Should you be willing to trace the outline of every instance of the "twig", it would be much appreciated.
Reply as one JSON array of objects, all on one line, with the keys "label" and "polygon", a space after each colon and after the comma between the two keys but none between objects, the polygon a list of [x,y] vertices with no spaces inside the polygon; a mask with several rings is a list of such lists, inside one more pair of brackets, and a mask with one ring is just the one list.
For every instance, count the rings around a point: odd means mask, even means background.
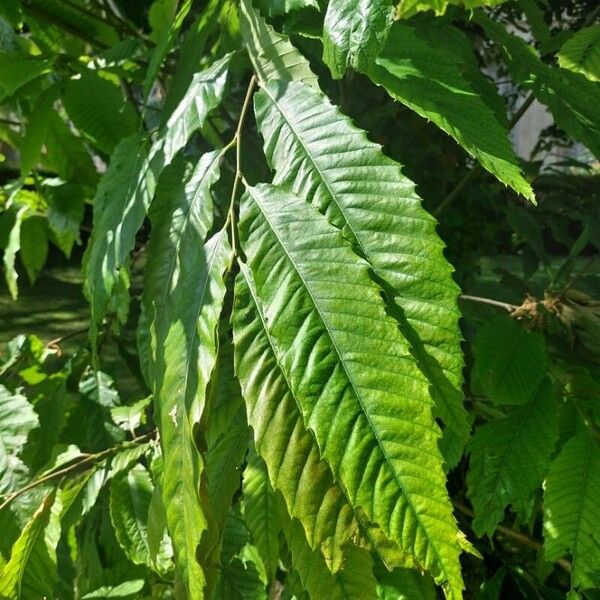
[{"label": "twig", "polygon": [[132,447],[149,441],[154,438],[156,434],[156,429],[134,439],[94,454],[86,454],[83,459],[64,467],[49,471],[39,478],[29,483],[23,487],[8,495],[4,501],[0,506],[0,512],[22,494],[38,486],[58,478],[65,477],[74,473],[79,473],[82,469],[86,470],[95,464],[113,455]]},{"label": "twig", "polygon": [[54,348],[65,340],[81,335],[88,332],[89,327],[85,327],[71,332],[58,337],[51,340],[45,343],[45,346],[49,348]]},{"label": "twig", "polygon": [[570,288],[571,288],[574,283],[588,272],[598,259],[599,258],[596,254],[595,256],[590,257],[590,259],[580,272],[574,275],[571,279],[564,287],[561,291],[563,293]]},{"label": "twig", "polygon": [[[536,551],[540,551],[543,550],[543,544],[535,538],[510,528],[499,524],[495,529],[496,533],[500,533]],[[452,501],[455,508],[466,516],[472,519],[475,516],[472,510],[458,501]],[[555,562],[568,572],[571,572],[571,563],[565,559],[559,559]]]},{"label": "twig", "polygon": [[441,202],[432,213],[434,216],[438,216],[448,205],[454,201],[454,200],[472,180],[476,178],[482,170],[480,163],[477,163],[474,167],[469,170],[466,174],[448,195]]},{"label": "twig", "polygon": [[592,24],[595,20],[600,14],[600,4],[598,4],[594,10],[590,13],[584,22],[582,26],[582,28],[586,27]]},{"label": "twig", "polygon": [[227,218],[227,222],[231,225],[231,241],[234,254],[237,254],[236,243],[234,206],[240,179],[242,175],[241,168],[241,133],[247,112],[257,79],[253,74],[248,86],[235,133],[232,142],[229,144],[235,143],[236,147],[236,168]]},{"label": "twig", "polygon": [[508,312],[512,312],[518,308],[517,306],[509,303],[504,302],[483,297],[476,296],[470,295],[460,295],[459,297],[460,299],[489,305],[504,309],[508,311]]}]

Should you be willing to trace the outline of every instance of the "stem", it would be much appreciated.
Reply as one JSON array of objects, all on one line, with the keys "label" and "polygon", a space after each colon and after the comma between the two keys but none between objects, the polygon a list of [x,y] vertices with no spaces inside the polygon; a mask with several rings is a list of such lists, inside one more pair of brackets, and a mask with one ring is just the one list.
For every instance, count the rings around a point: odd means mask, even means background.
[{"label": "stem", "polygon": [[508,311],[508,312],[512,312],[518,308],[517,306],[512,304],[483,297],[468,295],[460,295],[459,297],[460,299],[489,305],[504,309]]},{"label": "stem", "polygon": [[243,126],[257,80],[256,76],[253,74],[248,86],[235,133],[231,144],[235,143],[236,147],[236,167],[229,209],[227,217],[227,221],[231,227],[231,239],[234,255],[237,255],[237,250],[235,226],[235,215],[234,206],[240,179],[242,175],[241,168],[241,134]]},{"label": "stem", "polygon": [[534,93],[530,93],[516,111],[509,122],[509,130],[511,130],[519,121],[531,105],[535,99]]},{"label": "stem", "polygon": [[466,174],[449,194],[441,202],[432,213],[436,217],[450,204],[454,201],[454,200],[472,180],[476,178],[482,170],[480,163],[478,163],[472,168]]},{"label": "stem", "polygon": [[50,348],[59,344],[63,341],[71,338],[88,332],[89,328],[88,327],[79,329],[59,337],[53,339],[45,343],[46,347]]},{"label": "stem", "polygon": [[[536,539],[530,536],[510,528],[499,524],[495,529],[497,533],[500,533],[536,551],[540,551],[543,550],[543,544]],[[453,501],[454,507],[464,515],[472,519],[475,516],[472,510],[458,501]],[[564,559],[559,559],[555,562],[568,572],[571,572],[571,563]]]},{"label": "stem", "polygon": [[83,467],[84,471],[90,468],[99,462],[133,446],[147,442],[154,438],[156,434],[156,429],[134,439],[112,447],[97,453],[85,455],[83,459],[60,468],[50,471],[16,491],[9,494],[0,506],[0,512],[22,494],[38,486],[58,478],[65,477],[80,472]]}]

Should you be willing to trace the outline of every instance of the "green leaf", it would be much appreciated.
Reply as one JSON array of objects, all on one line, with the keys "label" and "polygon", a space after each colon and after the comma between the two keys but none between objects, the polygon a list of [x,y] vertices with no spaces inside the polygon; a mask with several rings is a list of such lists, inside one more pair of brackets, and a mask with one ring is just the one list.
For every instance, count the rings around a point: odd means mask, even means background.
[{"label": "green leaf", "polygon": [[167,533],[166,510],[162,498],[162,489],[159,483],[155,486],[148,511],[147,526],[147,533],[148,547],[150,559],[160,573],[164,573],[172,568],[172,545]]},{"label": "green leaf", "polygon": [[3,261],[5,273],[5,279],[10,293],[13,300],[16,300],[18,296],[18,285],[17,287],[18,274],[15,268],[16,255],[20,248],[20,241],[22,224],[29,210],[29,206],[21,206],[15,214],[14,221],[9,233],[7,243],[4,249],[3,257]]},{"label": "green leaf", "polygon": [[49,598],[54,597],[54,584],[57,578],[56,567],[56,549],[60,536],[60,516],[62,504],[60,498],[60,493],[52,492],[45,498],[12,547],[10,559],[0,574],[0,598],[11,600],[20,600],[28,598]]},{"label": "green leaf", "polygon": [[[152,339],[153,387],[155,402],[155,419],[159,426],[164,459],[163,495],[169,532],[172,538],[176,560],[191,599],[202,598],[205,586],[210,586],[206,574],[195,559],[196,548],[207,528],[206,483],[205,465],[194,441],[193,428],[199,426],[204,410],[206,389],[216,360],[216,330],[225,291],[224,275],[231,261],[231,251],[225,230],[220,231],[204,244],[204,239],[209,228],[212,203],[210,188],[218,176],[219,153],[210,153],[203,156],[187,182],[178,189],[165,188],[165,193],[158,197],[151,215],[153,229],[149,245],[143,301]],[[176,142],[176,135],[171,135],[172,143]]]},{"label": "green leaf", "polygon": [[570,551],[572,558],[571,578],[573,587],[592,588],[600,586],[600,513],[598,499],[600,492],[600,449],[593,431],[586,430],[580,432],[567,442],[551,466],[545,483],[544,504],[544,550],[546,560],[555,561]]},{"label": "green leaf", "polygon": [[491,20],[482,13],[476,13],[474,20],[485,29],[487,36],[500,48],[510,74],[519,85],[532,92],[539,101],[548,106],[557,124],[570,135],[587,146],[596,157],[600,157],[600,90],[597,84],[580,74],[550,66],[541,61],[534,49],[518,36],[508,33],[502,24]]},{"label": "green leaf", "polygon": [[121,451],[115,455],[110,463],[109,477],[115,477],[124,471],[128,470],[152,449],[150,443],[146,443],[144,444],[136,444]]},{"label": "green leaf", "polygon": [[284,533],[291,556],[291,565],[298,575],[303,589],[307,592],[309,597],[314,599],[327,598],[331,600],[377,600],[376,583],[372,569],[372,561],[370,555],[365,550],[350,546],[347,550],[347,558],[343,569],[334,574],[329,571],[323,558],[319,553],[314,551],[306,541],[302,527],[298,521],[292,519],[288,516],[282,514],[282,520]]},{"label": "green leaf", "polygon": [[452,269],[443,256],[443,244],[436,232],[434,219],[422,209],[420,199],[414,191],[414,184],[402,174],[401,166],[384,155],[380,147],[372,143],[320,93],[299,82],[274,82],[264,87],[255,97],[257,122],[264,138],[266,157],[276,171],[275,183],[292,186],[294,191],[318,207],[336,227],[340,228],[358,254],[366,258],[379,277],[392,288],[390,294],[407,315],[398,315],[424,370],[436,388],[436,403],[441,417],[454,439],[453,462],[457,459],[470,431],[460,392],[463,360],[460,348],[459,312],[456,302],[459,290],[452,278]]},{"label": "green leaf", "polygon": [[28,471],[19,457],[27,441],[29,435],[39,424],[38,418],[31,405],[23,395],[18,392],[13,393],[4,386],[0,384],[0,493],[4,494],[13,491],[23,482],[23,477]]},{"label": "green leaf", "polygon": [[42,93],[36,101],[32,111],[28,118],[25,134],[22,138],[20,149],[21,167],[21,174],[26,175],[38,165],[42,151],[48,128],[49,115],[54,109],[54,104],[59,96],[60,88],[58,85],[53,85]]},{"label": "green leaf", "polygon": [[377,576],[377,584],[378,600],[433,600],[437,597],[433,583],[431,578],[413,569],[396,569],[391,572],[383,572]]},{"label": "green leaf", "polygon": [[279,547],[278,538],[281,528],[279,520],[275,491],[271,488],[264,462],[252,451],[249,456],[243,477],[243,514],[253,543],[257,548],[266,570],[268,581],[273,579],[279,564]]},{"label": "green leaf", "polygon": [[493,6],[501,4],[507,0],[400,0],[397,9],[397,16],[403,18],[408,18],[419,12],[432,10],[437,15],[443,15],[446,11],[448,6],[453,5],[461,5],[468,9],[472,9],[481,6]]},{"label": "green leaf", "polygon": [[540,488],[549,466],[554,447],[558,437],[557,408],[551,383],[546,377],[525,406],[516,407],[505,417],[478,427],[469,445],[470,465],[467,477],[468,493],[474,509],[473,529],[477,535],[492,535],[497,524],[503,520],[506,507],[510,504],[517,515],[525,515],[535,491]]},{"label": "green leaf", "polygon": [[20,257],[31,284],[35,282],[45,263],[48,255],[48,241],[43,217],[31,216],[22,223],[20,235]]},{"label": "green leaf", "polygon": [[138,118],[135,108],[125,99],[119,86],[93,73],[86,73],[67,82],[61,98],[69,117],[77,128],[92,144],[96,148],[106,154],[111,154],[121,139],[134,134],[138,128]]},{"label": "green leaf", "polygon": [[138,579],[135,580],[127,581],[115,586],[103,586],[82,596],[82,600],[106,600],[114,598],[123,599],[138,597],[145,584],[144,580]]},{"label": "green leaf", "polygon": [[256,0],[256,6],[261,12],[269,17],[274,17],[289,13],[289,12],[308,7],[319,9],[319,5],[318,0]]},{"label": "green leaf", "polygon": [[42,191],[48,203],[47,212],[48,225],[52,236],[52,240],[68,258],[71,253],[74,244],[79,241],[80,227],[84,214],[85,192],[84,188],[75,184],[65,183],[58,179],[46,179],[42,187]]},{"label": "green leaf", "polygon": [[221,567],[220,571],[221,575],[214,595],[213,600],[266,600],[267,596],[257,568],[255,564],[247,561],[245,562],[236,557],[232,561]]},{"label": "green leaf", "polygon": [[136,564],[150,564],[147,528],[148,512],[153,492],[153,488],[149,473],[142,465],[137,465],[122,476],[112,480],[110,488],[110,516],[118,542],[130,560]]},{"label": "green leaf", "polygon": [[71,127],[59,116],[57,112],[53,111],[47,114],[47,128],[44,146],[45,152],[41,165],[46,169],[54,172],[65,181],[91,186],[95,188],[98,182],[98,175],[90,153],[82,138],[76,135]]},{"label": "green leaf", "polygon": [[239,384],[234,374],[233,359],[233,346],[231,342],[229,328],[225,329],[224,321],[220,321],[221,332],[217,360],[211,376],[207,404],[209,411],[206,436],[208,448],[206,454],[209,499],[213,510],[213,516],[220,535],[223,529],[234,496],[241,486],[241,472],[249,441],[249,431]]},{"label": "green leaf", "polygon": [[209,36],[213,31],[217,23],[218,9],[221,4],[221,0],[209,0],[188,30],[180,47],[176,69],[170,82],[168,91],[163,108],[163,123],[170,117],[173,111],[182,99],[201,63],[205,46]]},{"label": "green leaf", "polygon": [[209,397],[210,415],[207,430],[207,442],[209,447],[215,446],[220,437],[234,429],[247,427],[247,422],[245,416],[245,407],[239,383],[235,375],[234,366],[234,349],[231,337],[231,330],[224,318],[219,325],[219,348],[216,365],[211,376],[209,390]]},{"label": "green leaf", "polygon": [[592,25],[592,26],[584,28],[574,34],[561,48],[558,54],[558,62],[561,67],[576,72],[581,73],[591,80],[596,81],[600,81],[600,25]]},{"label": "green leaf", "polygon": [[411,25],[402,23],[395,23],[390,32],[386,46],[367,73],[374,83],[385,88],[390,95],[439,127],[451,136],[476,160],[503,183],[530,200],[535,200],[531,186],[522,176],[518,162],[507,136],[507,131],[470,81],[480,74],[474,65],[464,61],[464,51],[454,38],[461,35],[451,26],[441,27],[436,24]]},{"label": "green leaf", "polygon": [[359,71],[364,71],[371,65],[384,46],[391,26],[394,10],[392,0],[361,0],[357,3],[351,0],[330,0],[325,17],[323,28],[323,60],[330,70],[334,79],[340,79],[348,67]]},{"label": "green leaf", "polygon": [[110,408],[111,416],[114,422],[125,430],[132,432],[146,422],[145,412],[152,400],[152,396],[149,396],[132,404]]},{"label": "green leaf", "polygon": [[545,375],[548,360],[544,338],[539,332],[528,330],[515,319],[505,316],[500,316],[486,324],[478,331],[474,346],[475,362],[472,375],[474,381],[482,387],[484,391],[496,405],[511,404],[515,405],[527,403]]},{"label": "green leaf", "polygon": [[264,83],[273,80],[298,80],[303,81],[315,88],[319,89],[318,81],[311,69],[308,61],[291,43],[288,37],[275,31],[252,6],[251,0],[240,0],[241,32],[249,55],[259,80]]},{"label": "green leaf", "polygon": [[[168,22],[168,27],[162,26],[155,37],[156,45],[152,51],[149,64],[144,82],[144,92],[143,97],[147,100],[162,63],[172,46],[192,5],[192,0],[183,0],[179,9]],[[152,9],[156,8],[157,4],[154,4],[150,12],[151,23],[155,25],[157,20],[165,22],[163,18],[152,16]],[[177,7],[177,3],[170,2],[171,13]],[[159,6],[165,3],[158,3]]]},{"label": "green leaf", "polygon": [[184,96],[167,120],[154,147],[156,152],[159,148],[164,157],[161,163],[165,166],[171,163],[178,151],[184,147],[194,132],[202,128],[209,113],[221,103],[226,83],[228,70],[232,55],[228,54],[205,70],[195,74]]},{"label": "green leaf", "polygon": [[98,334],[99,327],[108,309],[109,302],[120,278],[120,274],[134,245],[135,237],[153,197],[159,170],[149,160],[149,142],[144,134],[140,133],[124,139],[119,143],[111,157],[109,167],[99,183],[94,200],[94,221],[90,241],[84,258],[85,289],[91,308],[90,336],[94,345]]},{"label": "green leaf", "polygon": [[312,548],[322,553],[331,571],[338,571],[344,562],[343,547],[349,540],[360,537],[371,547],[382,562],[390,567],[401,563],[406,558],[400,556],[397,546],[390,542],[366,517],[363,511],[354,509],[347,494],[334,478],[330,468],[321,457],[316,442],[304,425],[300,406],[292,393],[284,371],[279,366],[275,352],[275,342],[268,332],[267,324],[252,276],[246,265],[240,262],[240,272],[236,280],[235,305],[233,315],[236,368],[247,405],[248,418],[254,432],[257,451],[267,465],[271,485],[282,494],[289,514],[301,522],[308,542]]},{"label": "green leaf", "polygon": [[[204,240],[212,223],[212,206],[211,187],[219,176],[220,152],[211,152],[203,156],[189,176],[182,179],[182,169],[176,162],[161,183],[151,214],[153,229],[149,245],[143,299],[151,340],[151,376],[165,463],[162,488],[169,532],[173,541],[176,563],[181,568],[192,598],[199,597],[206,583],[206,575],[195,561],[195,550],[205,532],[209,518],[207,504],[208,493],[206,468],[194,442],[192,427],[198,426],[204,412],[207,386],[217,357],[216,331],[225,289],[223,276],[231,260],[231,252],[225,231],[220,231],[204,245]],[[202,555],[206,558],[212,548],[206,548]],[[213,544],[212,532],[206,543]]]},{"label": "green leaf", "polygon": [[14,53],[0,53],[0,102],[17,92],[21,87],[45,73],[49,73],[52,67],[52,63],[50,60],[26,56],[15,51]]},{"label": "green leaf", "polygon": [[226,56],[208,69],[195,75],[186,94],[162,129],[157,140],[150,149],[149,142],[143,134],[137,134],[125,139],[116,147],[107,170],[100,182],[94,200],[94,221],[92,235],[84,260],[85,288],[91,307],[90,337],[95,346],[99,326],[107,311],[110,299],[120,279],[121,272],[135,244],[135,236],[142,223],[153,197],[158,176],[187,142],[194,131],[203,125],[208,113],[220,103],[224,89],[230,56]]},{"label": "green leaf", "polygon": [[276,342],[277,358],[302,409],[305,424],[314,433],[321,452],[348,493],[354,506],[363,508],[369,519],[380,525],[386,535],[447,587],[449,597],[460,597],[462,586],[459,563],[459,535],[447,496],[441,458],[437,446],[440,432],[432,417],[432,403],[422,377],[393,319],[387,315],[378,290],[370,278],[367,264],[356,257],[340,233],[301,198],[273,186],[261,185],[248,189],[241,206],[240,235],[266,315],[269,331]]}]

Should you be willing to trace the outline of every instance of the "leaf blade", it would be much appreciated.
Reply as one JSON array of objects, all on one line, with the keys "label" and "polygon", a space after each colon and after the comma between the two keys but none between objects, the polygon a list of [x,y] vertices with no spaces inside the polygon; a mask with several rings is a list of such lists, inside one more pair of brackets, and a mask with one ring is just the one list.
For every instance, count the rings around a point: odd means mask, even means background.
[{"label": "leaf blade", "polygon": [[[449,597],[460,597],[462,587],[457,544],[447,545],[445,541],[459,536],[446,494],[441,459],[437,446],[439,430],[433,421],[427,387],[392,319],[386,316],[376,288],[369,278],[366,264],[356,258],[341,236],[316,210],[306,205],[302,199],[273,186],[261,185],[248,189],[242,204],[241,237],[270,326],[270,331],[279,346],[279,359],[302,403],[305,423],[316,436],[321,452],[349,493],[353,503],[363,509],[401,549],[433,573],[437,581],[447,583]],[[420,449],[418,458],[404,441],[407,435],[417,436]],[[414,495],[413,481],[408,472],[415,473],[427,490]],[[404,407],[402,418],[397,422],[390,410],[398,402]],[[410,412],[414,428],[409,434],[401,424]],[[311,265],[311,258],[318,247],[320,270]],[[300,342],[305,350],[291,355],[289,347]],[[393,392],[411,388],[411,400]],[[311,333],[295,342],[299,331]],[[379,354],[375,365],[372,359],[376,347]]]}]

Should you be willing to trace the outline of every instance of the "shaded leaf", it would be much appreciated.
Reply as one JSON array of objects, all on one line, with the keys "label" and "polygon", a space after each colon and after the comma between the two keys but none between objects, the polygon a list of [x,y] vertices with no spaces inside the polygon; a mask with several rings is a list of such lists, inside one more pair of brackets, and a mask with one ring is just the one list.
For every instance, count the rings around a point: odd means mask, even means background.
[{"label": "shaded leaf", "polygon": [[106,154],[111,154],[115,147],[122,138],[132,135],[137,131],[139,119],[135,109],[124,97],[120,87],[114,83],[93,73],[87,73],[77,78],[69,80],[61,97],[70,119],[79,130],[97,149]]},{"label": "shaded leaf", "polygon": [[435,600],[436,594],[435,587],[431,578],[413,569],[396,569],[391,572],[382,572],[377,575],[377,586],[378,600]]},{"label": "shaded leaf", "polygon": [[219,104],[222,96],[230,57],[226,56],[207,70],[195,75],[185,95],[161,131],[157,140],[151,147],[145,135],[139,134],[126,138],[116,147],[107,170],[100,182],[94,200],[94,222],[92,236],[84,259],[85,289],[90,302],[92,315],[90,331],[92,342],[96,340],[99,326],[108,309],[109,302],[120,279],[121,272],[135,243],[135,236],[142,223],[154,195],[158,176],[187,142],[194,131],[202,126],[209,112]]},{"label": "shaded leaf", "polygon": [[328,4],[323,27],[323,43],[324,49],[323,60],[329,67],[333,77],[337,79],[342,77],[347,68],[353,68],[358,71],[366,70],[377,56],[384,46],[391,25],[394,11],[392,0],[361,0],[357,3],[350,0],[331,0]]},{"label": "shaded leaf", "polygon": [[377,600],[376,583],[373,575],[371,558],[366,551],[352,546],[347,549],[347,559],[343,569],[334,574],[328,570],[322,555],[311,549],[304,537],[303,530],[299,522],[282,515],[283,528],[287,544],[290,550],[292,567],[298,574],[302,587],[308,594],[309,598],[329,598],[333,600]]},{"label": "shaded leaf", "polygon": [[474,346],[475,363],[473,369],[473,378],[495,404],[524,404],[529,400],[545,374],[547,366],[547,353],[543,336],[538,332],[528,330],[515,319],[505,316],[500,316],[484,325],[478,331]]},{"label": "shaded leaf", "polygon": [[588,147],[596,157],[600,157],[600,90],[595,82],[589,80],[581,74],[550,66],[541,61],[534,49],[518,36],[509,33],[502,24],[491,20],[482,13],[477,13],[474,20],[484,28],[488,37],[499,46],[510,74],[519,85],[532,92],[539,101],[548,106],[557,124],[565,131]]},{"label": "shaded leaf", "polygon": [[0,384],[0,493],[13,492],[22,482],[27,469],[19,457],[27,441],[29,435],[39,424],[38,418],[31,405],[23,395],[17,391],[13,393],[4,386]]},{"label": "shaded leaf", "polygon": [[598,499],[600,495],[600,449],[593,432],[586,430],[580,432],[567,442],[552,465],[546,479],[544,497],[544,542],[545,559],[555,561],[570,552],[573,558],[571,574],[572,585],[576,587],[591,588],[600,586],[600,519]]},{"label": "shaded leaf", "polygon": [[136,564],[150,564],[147,528],[148,511],[153,493],[153,488],[149,473],[142,465],[137,465],[124,475],[113,479],[110,488],[110,515],[117,539],[121,547],[132,562]]},{"label": "shaded leaf", "polygon": [[62,505],[59,493],[52,492],[45,498],[12,547],[10,559],[4,567],[0,575],[0,597],[12,600],[20,600],[26,598],[36,598],[53,597],[54,587],[57,577],[56,549],[60,535],[60,514]]},{"label": "shaded leaf", "polygon": [[573,35],[561,48],[558,54],[558,62],[561,67],[572,71],[581,73],[591,80],[596,81],[600,80],[600,25],[594,25],[580,30]]},{"label": "shaded leaf", "polygon": [[243,512],[252,541],[257,548],[266,569],[268,581],[273,579],[279,564],[279,547],[278,538],[281,527],[279,520],[275,492],[271,487],[264,463],[253,451],[249,456],[243,476]]},{"label": "shaded leaf", "polygon": [[504,418],[492,421],[477,428],[469,445],[470,459],[470,468],[467,476],[468,494],[474,509],[473,529],[479,535],[492,535],[497,524],[503,520],[505,508],[510,504],[517,514],[525,515],[535,491],[540,488],[549,466],[552,453],[558,437],[557,410],[552,384],[545,378],[526,404],[515,408]]}]

